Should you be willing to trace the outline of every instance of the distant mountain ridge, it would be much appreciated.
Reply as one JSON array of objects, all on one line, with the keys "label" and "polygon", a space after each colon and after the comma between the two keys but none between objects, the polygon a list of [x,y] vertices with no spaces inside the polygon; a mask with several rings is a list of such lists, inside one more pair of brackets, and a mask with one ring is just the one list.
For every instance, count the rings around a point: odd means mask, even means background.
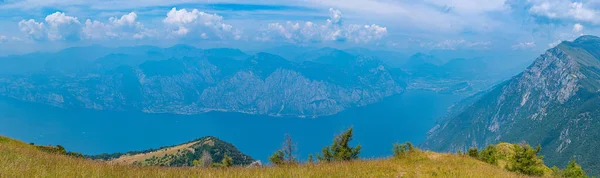
[{"label": "distant mountain ridge", "polygon": [[441,120],[439,124],[431,130],[427,140],[423,145],[431,149],[441,151],[450,151],[465,150],[471,147],[480,147],[502,141],[509,142],[518,142],[525,141],[531,144],[540,144],[543,148],[541,154],[549,157],[545,161],[550,165],[563,165],[574,158],[593,174],[599,173],[600,165],[596,151],[600,144],[598,140],[600,136],[600,74],[600,38],[593,36],[583,36],[571,42],[566,41],[553,48],[548,50],[523,72],[509,80],[498,85],[488,92],[479,95],[459,107],[463,111],[452,114],[449,118]]},{"label": "distant mountain ridge", "polygon": [[[235,49],[199,49],[186,45],[178,45],[168,48],[159,48],[146,46],[110,49],[101,47],[95,52],[92,47],[70,48],[54,54],[47,54],[47,58],[35,55],[16,56],[12,58],[24,58],[35,62],[29,66],[10,59],[0,59],[0,63],[16,63],[7,66],[27,66],[31,68],[0,73],[0,95],[6,96],[22,100],[47,104],[59,107],[78,108],[88,108],[100,110],[134,110],[152,113],[196,114],[212,111],[237,112],[276,116],[315,117],[334,114],[351,107],[362,106],[379,101],[385,97],[401,93],[406,86],[401,70],[390,69],[383,63],[373,58],[351,55],[342,51],[320,55],[317,61],[292,62],[273,54],[261,53],[251,56]],[[76,55],[68,56],[69,53],[77,54],[84,53],[95,54],[81,58]],[[64,66],[56,65],[61,63],[68,64]]]}]

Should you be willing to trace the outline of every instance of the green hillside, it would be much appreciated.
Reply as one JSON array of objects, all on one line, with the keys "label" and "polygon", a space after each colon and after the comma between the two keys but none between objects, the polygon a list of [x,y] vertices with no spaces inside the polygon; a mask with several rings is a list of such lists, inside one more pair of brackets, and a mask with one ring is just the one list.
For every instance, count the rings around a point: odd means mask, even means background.
[{"label": "green hillside", "polygon": [[319,163],[256,167],[250,168],[239,166],[224,168],[209,168],[193,167],[181,168],[116,164],[112,162],[87,159],[55,153],[45,152],[32,145],[4,137],[0,137],[0,177],[527,177],[527,176],[509,172],[502,168],[469,157],[465,155],[444,154],[431,152],[411,152],[399,157],[341,162]]},{"label": "green hillside", "polygon": [[211,163],[217,163],[221,161],[225,155],[231,157],[234,165],[248,165],[254,161],[251,157],[242,153],[233,145],[223,141],[215,137],[208,136],[185,143],[161,148],[142,151],[134,151],[126,153],[102,154],[88,157],[92,159],[98,159],[120,164],[132,164],[146,166],[170,166],[174,167],[183,166],[194,166],[194,161],[200,161],[204,159]]}]

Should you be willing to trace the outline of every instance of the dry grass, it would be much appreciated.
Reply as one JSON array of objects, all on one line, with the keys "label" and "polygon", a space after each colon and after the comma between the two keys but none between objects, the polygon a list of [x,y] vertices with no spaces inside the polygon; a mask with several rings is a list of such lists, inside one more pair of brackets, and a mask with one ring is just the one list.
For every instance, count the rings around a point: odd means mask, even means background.
[{"label": "dry grass", "polygon": [[193,145],[201,141],[197,141],[195,142],[191,142],[189,143],[176,146],[162,149],[155,151],[147,153],[138,154],[132,155],[124,155],[118,158],[111,161],[110,160],[111,163],[120,164],[132,164],[137,161],[141,161],[154,157],[162,157],[162,156],[167,154],[172,155],[184,150],[189,150],[193,152],[194,150],[190,148]]},{"label": "dry grass", "polygon": [[252,168],[237,167],[224,169],[198,168],[141,167],[139,166],[110,164],[105,162],[73,158],[68,156],[52,154],[38,151],[34,147],[21,142],[0,136],[0,177],[122,177],[345,177],[462,177],[526,177],[509,172],[500,168],[468,157],[428,152],[413,153],[400,158],[394,158],[332,163],[297,165],[291,166]]}]

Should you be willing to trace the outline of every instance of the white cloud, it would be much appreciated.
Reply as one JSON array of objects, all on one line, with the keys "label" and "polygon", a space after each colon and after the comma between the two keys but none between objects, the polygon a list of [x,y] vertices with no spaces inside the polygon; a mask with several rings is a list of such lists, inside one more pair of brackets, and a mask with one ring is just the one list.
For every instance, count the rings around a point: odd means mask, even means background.
[{"label": "white cloud", "polygon": [[330,19],[327,20],[328,24],[334,24],[341,25],[342,21],[342,15],[341,11],[337,9],[329,8],[330,15]]},{"label": "white cloud", "polygon": [[24,33],[29,38],[36,40],[42,40],[46,39],[47,34],[46,32],[46,28],[43,22],[37,22],[33,19],[28,19],[30,20],[22,20],[18,23],[20,31]]},{"label": "white cloud", "polygon": [[46,16],[45,20],[48,26],[42,22],[38,22],[33,19],[25,20],[21,20],[19,23],[19,27],[21,32],[25,33],[27,37],[36,40],[49,40],[53,41],[62,40],[79,40],[81,28],[81,24],[76,17],[68,16],[61,12],[56,12],[47,16]]},{"label": "white cloud", "polygon": [[341,11],[336,9],[330,8],[329,13],[330,18],[326,20],[327,23],[322,25],[318,25],[310,21],[302,22],[293,22],[289,21],[283,24],[277,22],[268,24],[267,28],[262,30],[263,32],[262,36],[255,37],[256,39],[262,41],[267,40],[282,39],[290,42],[299,43],[313,42],[334,41],[350,41],[356,43],[367,43],[381,39],[388,33],[387,28],[376,24],[368,25],[359,25],[355,24],[345,25],[343,23],[343,17]]},{"label": "white cloud", "polygon": [[529,12],[535,15],[542,16],[552,19],[558,19],[578,21],[592,23],[596,24],[600,24],[600,11],[589,7],[589,2],[573,2],[570,0],[557,0],[553,1],[541,0],[529,0],[532,4],[529,10]]},{"label": "white cloud", "polygon": [[135,12],[129,12],[131,13],[121,16],[121,18],[112,17],[109,19],[113,24],[121,26],[126,25],[133,25],[136,23],[137,15]]},{"label": "white cloud", "polygon": [[185,9],[176,10],[178,9],[173,8],[167,13],[167,17],[163,21],[166,25],[170,26],[170,33],[175,36],[185,36],[189,35],[193,33],[192,35],[197,35],[202,38],[205,39],[213,37],[217,37],[222,39],[230,37],[237,40],[241,38],[241,31],[237,29],[234,29],[232,25],[223,22],[223,17],[216,14],[210,14],[203,12],[199,11],[195,9],[188,11]]},{"label": "white cloud", "polygon": [[73,40],[78,40],[80,35],[81,25],[77,18],[75,17],[65,15],[65,13],[61,12],[56,12],[47,16],[46,16],[45,20],[48,25],[48,39],[53,41],[58,40],[66,40],[64,39]]},{"label": "white cloud", "polygon": [[584,28],[584,26],[578,23],[574,24],[573,28],[573,32],[577,34],[581,34],[581,33]]},{"label": "white cloud", "polygon": [[536,46],[535,42],[531,41],[533,42],[521,42],[514,45],[512,45],[512,49],[525,49],[532,48],[536,47]]},{"label": "white cloud", "polygon": [[144,25],[137,21],[137,15],[134,11],[124,15],[119,18],[115,17],[109,18],[109,22],[105,24],[96,20],[86,20],[85,25],[82,29],[83,35],[85,39],[110,39],[114,38],[127,39],[141,39],[146,38],[153,37],[157,36],[157,31],[149,29],[144,27]]}]

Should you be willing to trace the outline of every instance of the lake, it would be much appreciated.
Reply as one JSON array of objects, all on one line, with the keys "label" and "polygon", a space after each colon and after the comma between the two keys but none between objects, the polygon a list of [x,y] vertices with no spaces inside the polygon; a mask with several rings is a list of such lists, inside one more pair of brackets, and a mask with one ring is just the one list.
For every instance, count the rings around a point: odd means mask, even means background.
[{"label": "lake", "polygon": [[242,152],[266,163],[268,156],[281,147],[285,134],[289,133],[297,144],[299,157],[304,160],[308,154],[320,153],[321,149],[331,143],[335,135],[340,133],[349,127],[354,127],[355,136],[352,145],[360,143],[363,148],[360,156],[364,158],[391,156],[392,143],[409,141],[417,144],[425,140],[427,131],[434,126],[437,118],[445,114],[447,107],[462,98],[461,96],[424,91],[408,91],[402,94],[389,97],[380,102],[368,106],[350,109],[331,116],[316,118],[287,118],[251,115],[236,113],[223,113],[215,112],[197,115],[153,114],[134,112],[120,112],[64,109],[9,99],[0,99],[0,134],[5,136],[40,145],[63,145],[67,150],[89,154],[123,152],[153,148],[183,143],[198,138],[211,135],[233,144]]}]

